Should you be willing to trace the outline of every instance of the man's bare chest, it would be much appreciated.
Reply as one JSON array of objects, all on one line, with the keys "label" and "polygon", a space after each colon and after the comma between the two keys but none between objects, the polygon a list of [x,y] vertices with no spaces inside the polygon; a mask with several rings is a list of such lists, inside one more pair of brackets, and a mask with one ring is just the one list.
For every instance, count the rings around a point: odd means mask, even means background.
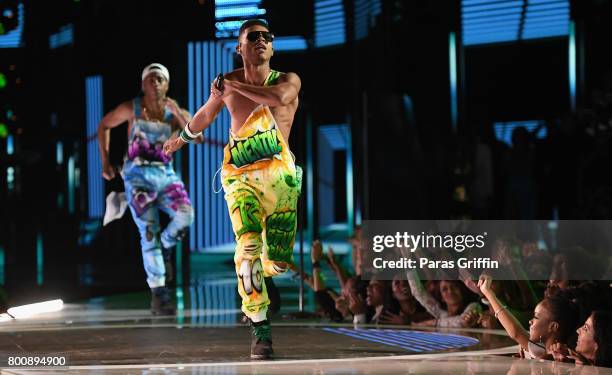
[{"label": "man's bare chest", "polygon": [[[236,95],[237,96],[232,96],[226,99],[226,105],[231,116],[232,124],[243,124],[254,110],[259,106],[259,104],[247,98]],[[290,106],[278,106],[269,108],[277,124],[280,125],[290,119],[291,115],[290,114],[291,110]]]}]

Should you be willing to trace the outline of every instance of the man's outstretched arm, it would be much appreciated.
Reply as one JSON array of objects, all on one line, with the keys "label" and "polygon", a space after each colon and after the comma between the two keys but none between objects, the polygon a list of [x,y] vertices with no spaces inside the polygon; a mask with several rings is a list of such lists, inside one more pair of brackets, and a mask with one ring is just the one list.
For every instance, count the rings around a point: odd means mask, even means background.
[{"label": "man's outstretched arm", "polygon": [[[194,134],[196,133],[200,133],[208,127],[214,120],[224,104],[222,98],[211,94],[205,104],[198,110],[189,123],[188,127],[190,132]],[[186,143],[179,136],[166,141],[163,147],[164,152],[168,155],[178,150]]]},{"label": "man's outstretched arm", "polygon": [[257,103],[274,107],[287,105],[291,103],[296,99],[301,88],[301,81],[297,74],[293,73],[288,73],[280,77],[278,84],[271,86],[256,86],[225,79],[224,85],[226,94],[237,93],[246,97]]},{"label": "man's outstretched arm", "polygon": [[133,111],[131,104],[131,102],[124,102],[103,117],[98,127],[98,140],[103,169],[103,177],[107,180],[113,179],[115,175],[113,168],[110,164],[109,157],[110,129],[114,128],[126,121],[129,121]]}]

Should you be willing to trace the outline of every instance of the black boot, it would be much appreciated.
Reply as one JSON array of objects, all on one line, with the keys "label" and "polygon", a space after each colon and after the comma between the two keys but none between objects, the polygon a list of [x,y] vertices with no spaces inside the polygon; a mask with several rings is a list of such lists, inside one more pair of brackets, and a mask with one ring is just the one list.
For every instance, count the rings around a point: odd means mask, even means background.
[{"label": "black boot", "polygon": [[162,254],[164,262],[165,268],[165,277],[166,285],[174,280],[174,270],[172,262],[172,250],[171,248],[167,249],[162,246]]},{"label": "black boot", "polygon": [[273,353],[271,335],[271,326],[269,321],[266,320],[261,322],[255,323],[251,323],[252,334],[251,353],[251,359],[262,360],[269,359],[272,357]]},{"label": "black boot", "polygon": [[164,287],[151,288],[152,295],[151,304],[151,311],[153,315],[175,315],[176,311],[171,299],[170,290],[164,286]]}]

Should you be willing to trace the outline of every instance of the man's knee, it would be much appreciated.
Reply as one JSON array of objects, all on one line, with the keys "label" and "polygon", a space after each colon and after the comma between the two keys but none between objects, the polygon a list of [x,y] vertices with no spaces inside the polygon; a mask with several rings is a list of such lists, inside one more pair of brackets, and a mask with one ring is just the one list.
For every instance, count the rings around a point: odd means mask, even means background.
[{"label": "man's knee", "polygon": [[289,264],[285,262],[278,262],[272,261],[268,259],[263,259],[262,264],[264,272],[264,277],[276,276],[280,274],[285,273],[289,268]]},{"label": "man's knee", "polygon": [[180,223],[181,227],[187,227],[191,225],[193,223],[194,219],[194,211],[191,205],[184,204],[184,205],[179,206],[176,212],[176,218]]},{"label": "man's knee", "polygon": [[255,232],[248,232],[241,235],[237,240],[236,255],[237,258],[251,258],[255,256],[260,254],[263,246],[262,238],[261,237],[261,233]]}]

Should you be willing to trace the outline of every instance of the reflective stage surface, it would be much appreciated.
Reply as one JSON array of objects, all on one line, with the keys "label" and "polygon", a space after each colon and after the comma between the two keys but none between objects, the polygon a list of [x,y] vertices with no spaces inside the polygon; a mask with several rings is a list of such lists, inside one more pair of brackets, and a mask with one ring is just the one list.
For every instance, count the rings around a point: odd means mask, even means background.
[{"label": "reflective stage surface", "polygon": [[[241,323],[242,314],[233,275],[207,272],[189,280],[190,287],[176,289],[175,295],[178,311],[177,317],[153,317],[148,310],[149,296],[147,292],[119,295],[66,304],[62,311],[38,315],[34,317],[0,322],[0,360],[5,367],[8,356],[65,356],[68,366],[57,368],[2,368],[1,374],[93,373],[98,374],[490,374],[612,374],[610,370],[576,366],[545,361],[530,361],[510,357],[518,351],[516,345],[501,331],[463,330],[418,330],[413,327],[389,326],[362,326],[322,323],[317,319],[295,318],[296,294],[296,280],[286,276],[276,280],[283,307],[272,319],[275,356],[273,361],[253,361],[249,360],[250,344],[249,327]],[[305,304],[307,310],[315,310],[311,295],[306,297]]]}]

